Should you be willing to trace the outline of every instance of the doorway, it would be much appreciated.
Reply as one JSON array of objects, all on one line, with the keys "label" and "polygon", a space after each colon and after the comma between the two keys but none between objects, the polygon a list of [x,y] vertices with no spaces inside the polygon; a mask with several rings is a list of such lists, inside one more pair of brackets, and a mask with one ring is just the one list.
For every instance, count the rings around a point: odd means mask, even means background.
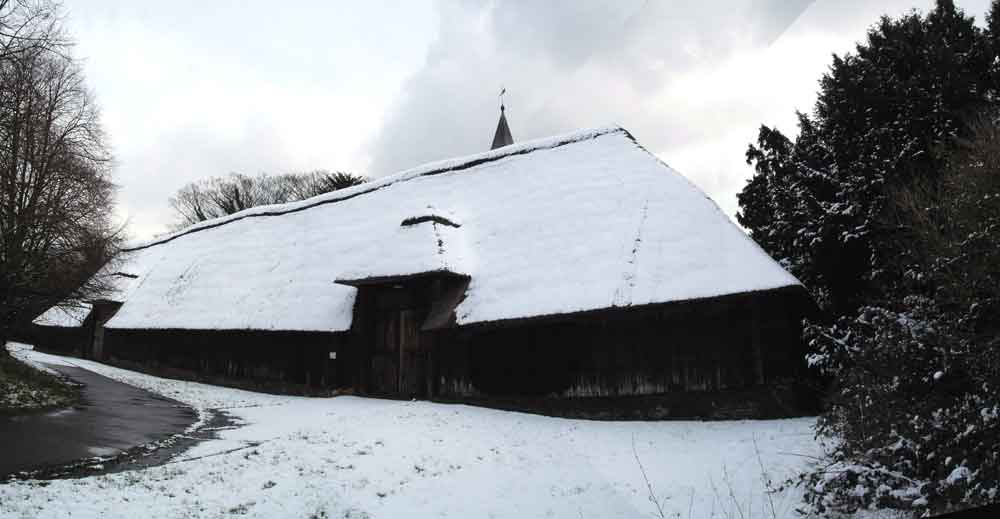
[{"label": "doorway", "polygon": [[398,286],[393,286],[378,291],[375,307],[373,338],[370,371],[370,393],[407,397],[423,397],[425,373],[425,358],[420,342],[420,329],[421,317],[411,290]]}]

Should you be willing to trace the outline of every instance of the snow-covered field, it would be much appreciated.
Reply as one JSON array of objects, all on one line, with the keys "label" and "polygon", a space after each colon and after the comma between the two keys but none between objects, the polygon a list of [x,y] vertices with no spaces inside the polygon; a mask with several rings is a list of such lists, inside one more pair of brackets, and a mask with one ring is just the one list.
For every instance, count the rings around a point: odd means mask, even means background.
[{"label": "snow-covered field", "polygon": [[298,518],[425,517],[563,518],[650,517],[663,517],[708,518],[794,517],[800,494],[795,488],[767,496],[765,477],[777,484],[802,468],[820,451],[812,432],[813,419],[712,422],[603,422],[561,419],[457,405],[382,400],[353,397],[317,398],[275,396],[149,376],[88,361],[21,350],[16,355],[36,361],[71,364],[183,401],[199,409],[223,408],[243,423],[241,427],[219,431],[220,439],[203,442],[162,467],[72,480],[14,482],[0,486],[0,517],[294,517]]}]

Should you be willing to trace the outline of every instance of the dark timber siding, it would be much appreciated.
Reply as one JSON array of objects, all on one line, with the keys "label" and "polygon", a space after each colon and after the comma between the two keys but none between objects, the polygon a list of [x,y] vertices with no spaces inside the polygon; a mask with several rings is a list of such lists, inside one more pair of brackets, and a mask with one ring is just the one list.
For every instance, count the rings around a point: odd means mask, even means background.
[{"label": "dark timber siding", "polygon": [[[586,407],[583,400],[606,401],[611,408],[595,414],[616,414],[615,409],[639,398],[661,395],[673,409],[658,413],[662,415],[692,416],[793,415],[811,406],[800,395],[798,384],[805,377],[804,354],[800,333],[801,309],[807,301],[791,304],[800,298],[794,293],[751,295],[645,308],[613,310],[507,327],[473,327],[449,331],[435,351],[437,395],[442,398],[495,400],[508,407],[535,406],[543,399],[550,412],[554,401],[564,401],[565,408]],[[680,401],[691,402],[710,394],[716,397],[699,408],[677,407]],[[623,415],[644,416],[620,408]],[[770,403],[757,402],[763,394]],[[575,414],[569,409],[558,414]]]},{"label": "dark timber siding", "polygon": [[[113,363],[129,367],[134,367],[162,375],[275,392],[316,393],[352,385],[351,372],[343,368],[348,356],[340,347],[341,340],[337,334],[322,332],[292,332],[229,330],[125,330],[107,329],[106,334],[106,357]],[[330,359],[330,352],[337,353],[337,359]]]},{"label": "dark timber siding", "polygon": [[[449,328],[447,316],[431,304],[449,294],[447,282],[462,288],[461,280],[422,279],[361,288],[357,297],[352,331],[340,333],[231,330],[103,330],[103,356],[109,362],[161,375],[277,392],[328,394],[336,390],[381,396],[458,401],[567,416],[606,418],[717,418],[790,416],[812,411],[815,403],[803,383],[807,380],[799,322],[811,304],[801,287],[678,303],[614,309],[560,316]],[[98,309],[82,329],[94,336],[96,325],[112,315],[114,308]],[[442,329],[423,330],[421,324],[434,323]]]},{"label": "dark timber siding", "polygon": [[53,353],[79,356],[83,356],[92,335],[92,328],[86,320],[83,325],[76,327],[61,327],[34,325],[29,329],[29,336],[25,339],[34,345],[37,349]]},{"label": "dark timber siding", "polygon": [[104,301],[92,302],[92,310],[82,324],[76,327],[61,327],[33,325],[30,330],[30,341],[41,350],[99,360],[103,360],[104,339],[105,337],[103,325],[115,315],[121,304],[116,302]]}]

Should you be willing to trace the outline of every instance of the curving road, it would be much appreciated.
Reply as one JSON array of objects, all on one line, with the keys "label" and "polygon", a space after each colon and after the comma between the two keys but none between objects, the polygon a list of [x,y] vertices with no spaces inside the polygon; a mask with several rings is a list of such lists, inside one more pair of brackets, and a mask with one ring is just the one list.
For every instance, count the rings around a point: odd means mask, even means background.
[{"label": "curving road", "polygon": [[113,456],[136,446],[163,439],[183,431],[196,420],[197,416],[192,409],[179,402],[115,381],[80,368],[45,364],[50,368],[84,385],[81,402],[74,407],[14,416],[0,416],[0,479],[21,471],[48,468],[95,456]]}]

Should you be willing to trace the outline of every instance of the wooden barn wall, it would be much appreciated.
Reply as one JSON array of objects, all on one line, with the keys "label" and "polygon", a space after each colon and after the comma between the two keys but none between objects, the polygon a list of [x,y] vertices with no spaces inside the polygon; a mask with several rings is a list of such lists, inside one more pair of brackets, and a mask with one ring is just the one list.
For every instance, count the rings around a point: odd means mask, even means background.
[{"label": "wooden barn wall", "polygon": [[[427,384],[411,394],[387,395],[460,401],[560,415],[602,418],[729,417],[786,416],[798,413],[783,401],[764,411],[761,402],[778,400],[778,389],[794,395],[805,372],[800,327],[802,309],[810,305],[798,293],[771,293],[651,307],[611,310],[539,320],[418,332]],[[328,394],[337,389],[378,394],[371,382],[375,374],[368,313],[361,293],[351,333],[169,330],[104,330],[103,359],[108,362],[161,375],[267,391],[306,394]],[[92,344],[96,330],[94,318],[72,334],[87,333]],[[67,346],[74,337],[54,337],[46,343]]]},{"label": "wooden barn wall", "polygon": [[502,396],[578,398],[636,396],[685,392],[730,391],[777,384],[799,378],[804,373],[803,346],[800,336],[800,316],[784,297],[757,297],[590,314],[576,319],[503,328],[478,327],[451,331],[439,338],[435,354],[437,395],[447,398]]},{"label": "wooden barn wall", "polygon": [[43,351],[98,360],[103,360],[104,324],[113,317],[120,307],[120,302],[93,302],[93,308],[81,325],[77,327],[60,327],[32,325],[28,334],[27,342],[31,343]]},{"label": "wooden barn wall", "polygon": [[[353,370],[345,367],[350,360],[349,354],[341,346],[342,338],[336,333],[227,330],[126,330],[106,329],[105,356],[111,362],[169,376],[268,391],[295,393],[322,393],[353,385]],[[332,351],[337,355],[336,359],[329,358]]]},{"label": "wooden barn wall", "polygon": [[33,325],[27,331],[23,340],[33,345],[41,351],[65,355],[84,356],[93,333],[92,320],[88,320],[78,327],[60,327]]}]

